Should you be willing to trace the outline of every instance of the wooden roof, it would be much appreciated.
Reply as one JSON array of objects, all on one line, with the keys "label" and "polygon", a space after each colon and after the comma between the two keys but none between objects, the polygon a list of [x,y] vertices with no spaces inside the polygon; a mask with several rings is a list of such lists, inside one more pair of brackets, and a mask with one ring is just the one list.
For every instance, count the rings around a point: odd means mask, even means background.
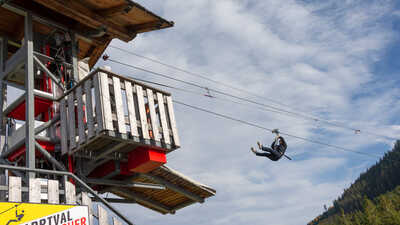
[{"label": "wooden roof", "polygon": [[114,194],[126,199],[130,199],[143,206],[164,214],[173,213],[178,210],[194,203],[203,203],[205,199],[213,196],[217,193],[215,190],[191,179],[172,169],[165,166],[162,166],[157,169],[147,174],[140,174],[132,178],[130,181],[151,184],[159,184],[164,185],[166,189],[162,190],[158,189],[140,188],[137,187],[133,188],[110,188],[109,191]]},{"label": "wooden roof", "polygon": [[[117,38],[126,42],[130,41],[136,37],[136,35],[141,33],[171,27],[173,26],[173,22],[164,19],[151,12],[140,5],[130,0],[34,0],[30,1],[22,0],[12,0],[0,7],[0,35],[5,35],[16,44],[20,43],[24,35],[24,22],[23,11],[27,10],[33,13],[35,21],[34,26],[34,31],[44,34],[49,34],[54,28],[42,23],[47,20],[54,21],[69,30],[73,30],[78,34],[80,51],[78,57],[83,58],[90,57],[89,63],[91,67],[95,64],[106,48],[112,39]],[[106,32],[100,37],[92,37],[87,34],[100,29]]]}]

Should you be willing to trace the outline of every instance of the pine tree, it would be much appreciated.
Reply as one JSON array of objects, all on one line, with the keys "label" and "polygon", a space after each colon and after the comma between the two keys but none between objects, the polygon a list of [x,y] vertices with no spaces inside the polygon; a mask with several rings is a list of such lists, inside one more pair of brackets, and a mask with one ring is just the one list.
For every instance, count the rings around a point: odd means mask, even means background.
[{"label": "pine tree", "polygon": [[378,211],[375,205],[372,201],[365,197],[364,200],[364,211],[366,219],[367,224],[372,225],[384,225],[381,221],[378,215]]}]

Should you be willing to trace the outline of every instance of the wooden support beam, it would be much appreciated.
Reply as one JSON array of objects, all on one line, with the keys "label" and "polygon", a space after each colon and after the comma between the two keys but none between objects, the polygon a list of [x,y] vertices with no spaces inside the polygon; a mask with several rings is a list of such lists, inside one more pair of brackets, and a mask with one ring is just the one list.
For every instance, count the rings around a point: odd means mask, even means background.
[{"label": "wooden support beam", "polygon": [[[8,189],[7,187],[7,191],[0,191],[0,201],[4,202],[7,201],[7,197],[6,199]],[[0,177],[0,184],[1,186],[5,186],[6,184],[6,178],[5,174],[1,174]]]},{"label": "wooden support beam", "polygon": [[114,98],[116,107],[117,123],[118,132],[121,134],[123,139],[124,139],[127,137],[126,132],[125,117],[124,110],[124,106],[122,96],[122,92],[120,80],[118,77],[112,77],[113,83]]},{"label": "wooden support beam", "polygon": [[167,108],[169,116],[171,127],[174,143],[176,147],[180,147],[180,140],[178,134],[176,122],[174,112],[172,100],[171,96],[167,96],[166,98],[167,102]]},{"label": "wooden support beam", "polygon": [[135,137],[139,137],[138,129],[137,126],[138,126],[136,116],[136,111],[135,107],[133,94],[132,87],[132,83],[129,81],[125,81],[125,88],[127,101],[128,113],[130,129],[131,135]]},{"label": "wooden support beam", "polygon": [[97,160],[99,160],[112,153],[118,150],[127,145],[127,144],[123,142],[121,143],[115,144],[111,144],[103,149],[105,150],[101,152],[95,156],[94,160],[89,163],[94,164],[95,164]]},{"label": "wooden support beam", "polygon": [[140,118],[142,131],[142,135],[144,139],[148,140],[150,139],[149,132],[149,126],[148,126],[146,113],[144,96],[143,94],[143,90],[142,86],[138,85],[135,85],[138,105]]},{"label": "wooden support beam", "polygon": [[150,199],[138,193],[136,193],[127,189],[114,187],[112,188],[107,188],[106,191],[109,192],[113,193],[117,193],[118,195],[125,196],[130,199],[137,201],[135,202],[140,202],[161,212],[165,214],[168,213],[174,214],[175,212],[168,207],[160,203]]},{"label": "wooden support beam", "polygon": [[[134,200],[128,199],[112,198],[104,198],[107,202],[112,203],[118,203],[127,204],[131,204],[138,203]],[[93,201],[98,202],[99,202],[98,199],[93,198]]]},{"label": "wooden support beam", "polygon": [[29,178],[29,202],[32,203],[40,203],[41,201],[41,185],[40,180],[35,178],[31,178],[30,180]]},{"label": "wooden support beam", "polygon": [[164,101],[164,98],[162,94],[163,93],[157,92],[157,96],[158,106],[160,117],[162,130],[164,142],[169,145],[171,143],[170,140],[169,129],[168,129],[166,113]]},{"label": "wooden support beam", "polygon": [[66,16],[74,19],[81,23],[93,28],[97,28],[103,25],[103,26],[107,27],[107,33],[111,34],[112,36],[120,38],[122,40],[127,42],[133,39],[126,28],[121,27],[109,21],[105,18],[97,13],[85,7],[80,1],[74,0],[65,1],[63,0],[34,0],[34,1],[43,5]]},{"label": "wooden support beam", "polygon": [[134,5],[128,2],[124,2],[126,3],[117,6],[106,9],[101,10],[97,11],[98,14],[104,17],[112,17],[118,15],[129,13],[134,7]]},{"label": "wooden support beam", "polygon": [[153,21],[151,22],[146,23],[130,26],[128,26],[127,29],[130,33],[140,33],[145,32],[149,30],[160,29],[162,27],[163,23],[163,21]]},{"label": "wooden support beam", "polygon": [[87,138],[88,140],[94,137],[95,133],[94,132],[95,127],[94,126],[93,103],[92,105],[93,98],[92,100],[92,80],[88,79],[84,84],[85,92],[86,108],[86,112],[87,118],[86,116],[87,122],[88,135]]},{"label": "wooden support beam", "polygon": [[104,125],[105,130],[114,131],[113,121],[112,116],[112,112],[111,101],[109,85],[108,74],[106,73],[100,72],[98,76],[99,76],[100,84],[101,89],[99,90],[102,92],[99,93],[101,97],[101,104],[104,115]]},{"label": "wooden support beam", "polygon": [[78,123],[78,127],[79,145],[81,145],[85,144],[86,140],[86,136],[84,118],[84,112],[85,108],[83,100],[82,91],[82,86],[78,86],[76,90],[77,104]]},{"label": "wooden support beam", "polygon": [[159,184],[147,183],[129,181],[124,181],[107,179],[101,178],[103,179],[86,179],[85,182],[91,184],[103,185],[108,186],[116,186],[122,188],[124,187],[129,188],[142,188],[160,190],[164,190],[166,189],[165,186]]},{"label": "wooden support beam", "polygon": [[60,191],[59,190],[59,181],[57,180],[48,180],[48,203],[51,204],[59,204],[60,201],[59,200]]},{"label": "wooden support beam", "polygon": [[19,177],[10,176],[9,179],[9,186],[8,201],[11,202],[21,202],[22,200],[22,196],[21,191],[22,187],[21,183],[22,179],[23,178]]},{"label": "wooden support beam", "polygon": [[114,217],[113,218],[113,225],[122,225],[122,222],[117,219]]},{"label": "wooden support beam", "polygon": [[84,205],[88,206],[89,212],[89,224],[93,225],[94,224],[93,221],[94,217],[93,219],[93,211],[92,200],[89,196],[88,193],[84,192],[82,192],[82,205]]},{"label": "wooden support beam", "polygon": [[99,206],[98,207],[98,215],[99,219],[98,224],[101,225],[106,225],[110,224],[108,222],[108,214],[107,209],[106,211],[103,207]]},{"label": "wooden support beam", "polygon": [[177,211],[178,210],[186,207],[195,203],[195,202],[188,200],[190,201],[187,201],[178,205],[173,208],[173,210]]},{"label": "wooden support beam", "polygon": [[21,19],[21,20],[17,22],[18,23],[14,25],[15,29],[13,33],[13,34],[12,38],[13,37],[17,40],[21,40],[24,36],[24,18]]},{"label": "wooden support beam", "polygon": [[76,194],[75,185],[66,180],[64,184],[65,188],[65,202],[66,204],[70,204],[72,205],[76,204]]},{"label": "wooden support beam", "polygon": [[90,59],[88,63],[90,68],[94,68],[93,67],[97,62],[98,60],[104,52],[108,45],[110,44],[111,40],[112,39],[107,39],[109,40],[106,40],[101,44],[98,45],[89,56],[90,56]]},{"label": "wooden support beam", "polygon": [[192,200],[197,202],[202,203],[204,202],[204,199],[195,194],[188,191],[180,187],[165,180],[164,179],[153,175],[141,173],[140,176],[145,178],[150,179],[158,183],[163,185],[169,189],[171,189],[171,190],[179,193],[187,197]]}]

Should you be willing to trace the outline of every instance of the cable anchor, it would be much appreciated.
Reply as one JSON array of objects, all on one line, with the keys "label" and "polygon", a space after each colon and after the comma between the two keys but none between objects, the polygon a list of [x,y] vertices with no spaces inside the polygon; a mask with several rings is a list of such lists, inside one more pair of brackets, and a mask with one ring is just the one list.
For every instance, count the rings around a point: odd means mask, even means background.
[{"label": "cable anchor", "polygon": [[207,93],[203,95],[210,98],[215,98],[215,97],[211,95],[210,90],[208,87],[205,87],[205,89]]},{"label": "cable anchor", "polygon": [[106,61],[109,59],[109,55],[105,54],[104,54],[102,58],[105,62]]}]

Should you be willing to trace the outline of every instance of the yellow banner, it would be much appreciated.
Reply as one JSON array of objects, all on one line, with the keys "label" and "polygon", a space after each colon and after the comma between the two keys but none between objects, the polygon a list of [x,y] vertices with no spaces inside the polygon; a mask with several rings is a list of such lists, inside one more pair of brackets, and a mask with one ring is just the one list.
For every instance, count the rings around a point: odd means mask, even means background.
[{"label": "yellow banner", "polygon": [[21,203],[13,203],[5,202],[0,204],[0,225],[69,225],[89,225],[88,214],[88,207],[84,206],[64,205],[41,204]]}]

